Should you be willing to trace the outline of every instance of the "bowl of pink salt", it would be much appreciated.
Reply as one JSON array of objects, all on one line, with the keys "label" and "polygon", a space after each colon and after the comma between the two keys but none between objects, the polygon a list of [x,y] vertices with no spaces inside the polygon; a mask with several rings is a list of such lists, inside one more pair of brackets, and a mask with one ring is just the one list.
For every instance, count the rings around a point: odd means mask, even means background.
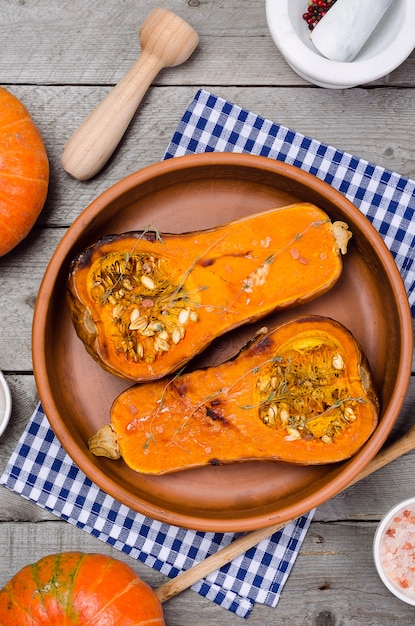
[{"label": "bowl of pink salt", "polygon": [[410,498],[393,507],[382,519],[374,536],[373,549],[374,560],[379,576],[389,591],[401,600],[415,607],[415,498]]}]

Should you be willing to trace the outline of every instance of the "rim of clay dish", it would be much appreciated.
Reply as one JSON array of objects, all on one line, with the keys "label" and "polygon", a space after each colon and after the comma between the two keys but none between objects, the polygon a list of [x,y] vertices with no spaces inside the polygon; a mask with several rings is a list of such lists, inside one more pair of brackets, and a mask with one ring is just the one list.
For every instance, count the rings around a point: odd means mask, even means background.
[{"label": "rim of clay dish", "polygon": [[[345,197],[326,183],[296,167],[267,158],[247,154],[225,153],[204,153],[179,157],[151,165],[127,177],[104,192],[86,208],[69,229],[58,245],[44,276],[35,308],[33,328],[33,359],[36,382],[43,408],[59,440],[77,465],[97,484],[106,492],[134,510],[172,524],[198,530],[213,530],[218,532],[251,530],[290,520],[308,512],[346,487],[376,454],[386,439],[401,410],[411,373],[412,359],[412,320],[406,291],[398,269],[381,237],[370,224],[365,216]],[[281,509],[276,504],[275,511],[249,511],[237,518],[205,518],[190,508],[184,511],[162,509],[148,501],[145,496],[131,492],[111,476],[106,465],[97,463],[88,453],[83,442],[77,440],[77,435],[72,432],[73,424],[61,418],[53,384],[49,375],[47,335],[51,320],[50,305],[59,276],[76,243],[86,230],[93,228],[102,213],[108,211],[116,199],[149,182],[155,188],[164,181],[166,176],[181,180],[184,172],[197,177],[198,168],[224,168],[228,173],[229,167],[250,168],[257,172],[281,176],[293,187],[297,184],[306,185],[348,213],[361,231],[369,231],[368,237],[380,262],[387,270],[397,311],[397,330],[399,334],[399,361],[396,365],[396,380],[393,393],[382,419],[382,423],[362,450],[333,477],[299,502],[290,502]]]}]

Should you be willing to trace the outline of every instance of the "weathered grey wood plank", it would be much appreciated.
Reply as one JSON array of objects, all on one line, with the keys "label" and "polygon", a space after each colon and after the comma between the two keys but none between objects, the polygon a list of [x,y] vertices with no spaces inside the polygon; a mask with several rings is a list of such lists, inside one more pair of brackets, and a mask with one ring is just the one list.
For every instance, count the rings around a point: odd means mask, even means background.
[{"label": "weathered grey wood plank", "polygon": [[[38,225],[68,226],[95,197],[130,173],[161,160],[176,127],[198,89],[193,87],[151,88],[110,162],[94,179],[84,182],[76,181],[61,169],[60,160],[65,143],[90,111],[96,106],[108,91],[105,87],[43,87],[14,86],[11,91],[25,103],[43,135],[51,163],[51,177],[49,197],[39,220]],[[221,87],[215,90],[216,94],[269,119],[409,177],[415,178],[415,130],[412,113],[415,106],[415,90],[376,89],[372,90],[356,89],[338,93],[320,89],[311,90],[306,88],[293,90],[285,88],[275,89],[267,87],[258,89]]]},{"label": "weathered grey wood plank", "polygon": [[[156,5],[153,0],[115,0],[56,2],[49,0],[3,1],[0,12],[1,33],[0,80],[27,105],[45,140],[51,163],[50,195],[37,225],[24,243],[0,261],[0,368],[4,369],[13,394],[12,422],[0,442],[0,468],[2,472],[38,400],[32,370],[31,327],[37,291],[48,261],[68,226],[96,196],[131,172],[160,160],[183,113],[200,86],[256,113],[404,175],[415,178],[415,128],[412,120],[415,101],[415,52],[392,74],[370,85],[350,90],[323,90],[306,83],[290,69],[271,40],[265,18],[264,0],[187,0],[166,0],[163,5],[189,21],[200,34],[200,45],[187,63],[161,72],[150,89],[112,160],[96,178],[83,184],[70,178],[59,165],[64,145],[78,125],[136,60],[139,54],[138,30],[145,17]],[[371,544],[377,521],[390,506],[413,493],[412,480],[415,470],[415,453],[409,454],[341,493],[319,507],[277,609],[255,607],[248,623],[254,625],[270,624],[326,626],[347,625],[389,626],[398,621],[404,625],[414,624],[413,609],[394,599],[376,578],[371,555]],[[0,487],[0,587],[17,569],[49,552],[73,549],[105,552],[133,564],[137,572],[155,588],[165,577],[100,542],[6,489]],[[223,624],[241,624],[242,620],[189,590],[164,605],[168,626]],[[412,378],[400,417],[390,439],[400,436],[414,420],[415,382]]]},{"label": "weathered grey wood plank", "polygon": [[[115,84],[139,56],[138,30],[146,16],[156,5],[150,0],[113,2],[112,0],[52,4],[44,0],[32,2],[4,2],[0,16],[0,24],[2,31],[2,54],[0,58],[0,75],[6,84]],[[308,84],[291,70],[272,41],[266,21],[265,2],[248,0],[212,3],[200,1],[183,2],[178,0],[167,0],[162,6],[175,12],[190,23],[200,35],[200,45],[190,60],[182,66],[165,70],[157,77],[157,83],[162,85],[199,84],[202,67],[205,85],[284,85],[299,86]],[[411,55],[405,64],[385,78],[376,81],[375,85],[402,86],[414,86],[415,55]]]},{"label": "weathered grey wood plank", "polygon": [[[301,623],[317,626],[327,626],[341,624],[360,626],[391,626],[397,622],[408,626],[413,624],[413,609],[394,598],[385,588],[376,574],[371,554],[371,547],[376,525],[368,522],[353,523],[343,522],[335,524],[314,523],[308,533],[276,609],[256,605],[247,623],[251,626],[261,626],[265,624],[296,626]],[[22,567],[49,553],[74,550],[107,554],[128,563],[140,576],[155,589],[167,579],[163,575],[123,554],[76,528],[63,522],[56,523],[47,521],[40,524],[1,524],[0,549],[3,556],[0,562],[0,587],[16,572]],[[182,626],[194,622],[197,611],[197,625],[220,624],[224,626],[242,623],[241,619],[197,595],[190,589],[164,604],[165,619],[169,626]]]},{"label": "weathered grey wood plank", "polygon": [[376,525],[363,522],[355,524],[347,522],[334,524],[313,524],[282,595],[280,603],[276,610],[277,615],[286,610],[287,612],[279,623],[292,625],[303,624],[328,625],[332,624],[375,625],[390,625],[397,619],[408,625],[413,623],[413,610],[390,595],[383,586],[375,571],[372,556],[372,543]]}]

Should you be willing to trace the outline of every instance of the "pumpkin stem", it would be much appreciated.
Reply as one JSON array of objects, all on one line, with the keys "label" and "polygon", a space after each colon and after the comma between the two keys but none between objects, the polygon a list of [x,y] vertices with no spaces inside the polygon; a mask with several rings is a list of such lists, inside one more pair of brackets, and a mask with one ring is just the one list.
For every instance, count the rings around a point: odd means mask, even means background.
[{"label": "pumpkin stem", "polygon": [[120,449],[117,440],[116,434],[113,429],[112,426],[107,424],[100,428],[100,429],[94,436],[89,439],[88,444],[91,453],[97,456],[101,456],[115,460],[119,459],[121,456]]},{"label": "pumpkin stem", "polygon": [[332,224],[332,228],[335,239],[336,245],[338,250],[344,255],[347,253],[347,247],[349,239],[352,237],[352,234],[348,228],[348,226],[345,222],[341,221],[337,221]]}]

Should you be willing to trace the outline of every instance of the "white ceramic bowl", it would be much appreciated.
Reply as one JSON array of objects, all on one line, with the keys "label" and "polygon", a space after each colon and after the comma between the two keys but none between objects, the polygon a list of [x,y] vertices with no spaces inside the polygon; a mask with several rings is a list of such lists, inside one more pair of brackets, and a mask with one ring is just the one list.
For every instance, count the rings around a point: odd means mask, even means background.
[{"label": "white ceramic bowl", "polygon": [[321,87],[344,89],[371,82],[388,74],[399,66],[409,55],[415,47],[415,0],[395,0],[358,54],[352,62],[336,62],[323,57],[314,46],[310,38],[311,32],[302,16],[308,9],[308,0],[266,0],[266,15],[269,29],[274,42],[292,69],[304,79]]},{"label": "white ceramic bowl", "polygon": [[[373,544],[373,557],[379,576],[389,591],[402,601],[415,606],[415,572],[410,572],[408,564],[413,566],[415,545],[415,496],[398,504],[388,511],[382,519],[375,533]],[[409,588],[403,585],[409,581]],[[392,551],[396,550],[395,555]]]},{"label": "white ceramic bowl", "polygon": [[9,421],[11,415],[12,403],[11,395],[9,387],[2,372],[0,370],[0,436],[2,436],[6,428]]}]

